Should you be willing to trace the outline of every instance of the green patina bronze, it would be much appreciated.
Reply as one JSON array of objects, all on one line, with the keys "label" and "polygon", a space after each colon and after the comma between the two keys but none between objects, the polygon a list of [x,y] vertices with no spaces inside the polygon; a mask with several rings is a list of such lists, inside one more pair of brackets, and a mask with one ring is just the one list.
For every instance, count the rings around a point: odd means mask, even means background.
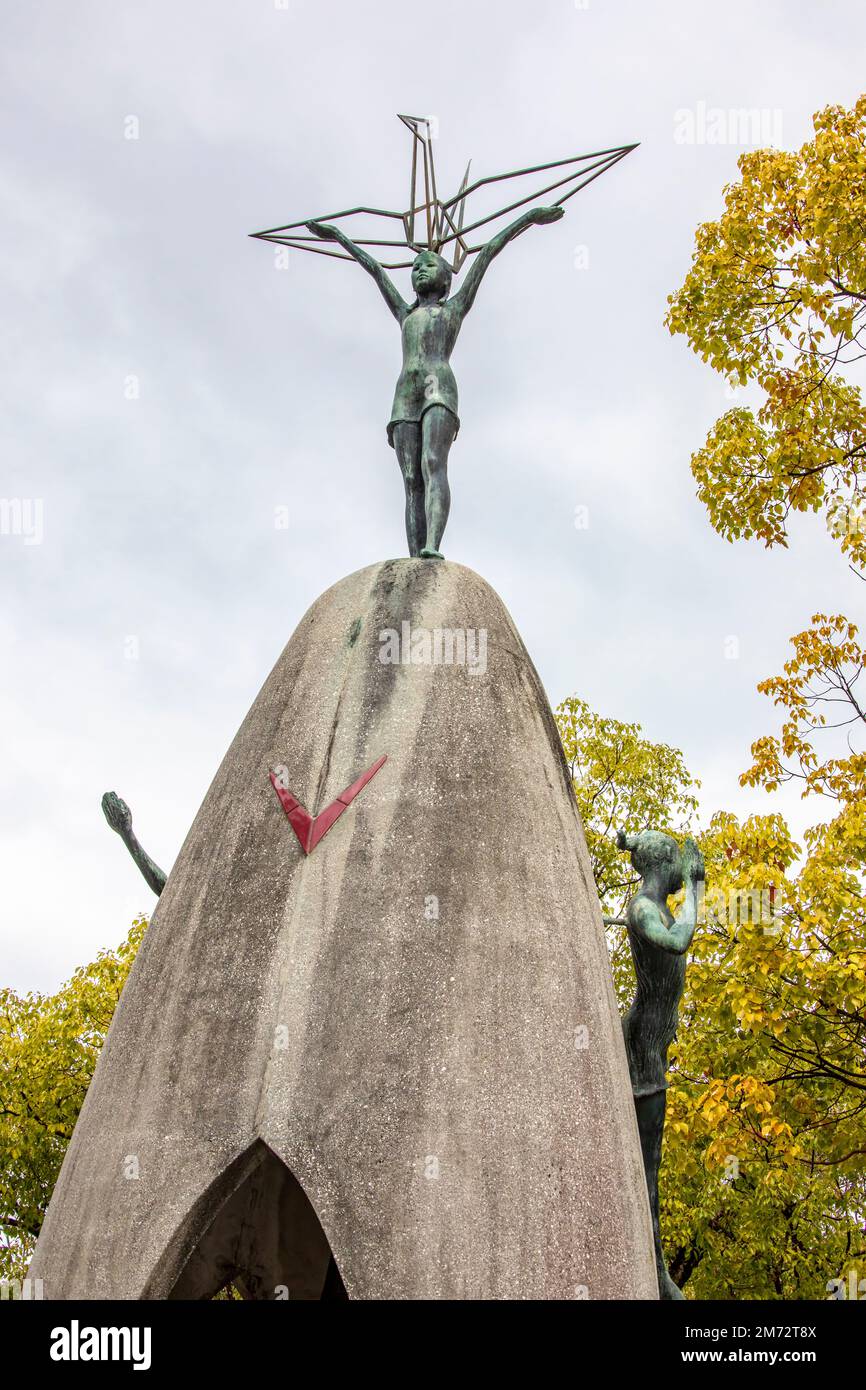
[{"label": "green patina bronze", "polygon": [[423,249],[413,262],[411,278],[416,297],[411,305],[404,300],[381,264],[335,226],[312,222],[306,224],[309,231],[323,240],[335,241],[370,274],[401,328],[403,360],[387,429],[388,440],[397,453],[405,488],[405,520],[409,555],[441,560],[440,546],[450,508],[450,492],[447,474],[448,453],[459,428],[457,384],[449,361],[464,319],[473,304],[482,279],[491,262],[507,244],[531,226],[555,222],[564,215],[563,207],[537,207],[522,214],[479,250],[460,290],[449,298],[452,270],[439,252]]},{"label": "green patina bronze", "polygon": [[[673,837],[651,829],[636,835],[617,833],[618,848],[631,852],[631,862],[642,878],[639,890],[627,905],[626,922],[637,982],[634,1002],[622,1021],[651,1209],[660,1297],[668,1301],[684,1298],[667,1270],[660,1233],[658,1179],[661,1156],[666,1103],[668,1050],[676,1035],[679,1005],[685,984],[686,957],[697,923],[700,889],[704,879],[704,861],[695,842],[687,838],[682,852]],[[666,902],[685,885],[685,899],[676,920]]]},{"label": "green patina bronze", "polygon": [[161,894],[166,882],[166,875],[144,850],[133,831],[131,813],[126,803],[113,792],[108,792],[103,795],[101,804],[108,824],[120,837],[148,885],[157,896]]}]

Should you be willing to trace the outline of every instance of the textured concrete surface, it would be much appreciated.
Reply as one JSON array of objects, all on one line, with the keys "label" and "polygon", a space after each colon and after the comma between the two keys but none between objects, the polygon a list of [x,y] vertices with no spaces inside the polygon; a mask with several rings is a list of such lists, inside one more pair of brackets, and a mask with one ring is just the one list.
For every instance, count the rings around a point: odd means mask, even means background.
[{"label": "textured concrete surface", "polygon": [[[627,1068],[600,915],[581,828],[546,697],[514,625],[497,595],[473,572],[455,564],[405,559],[376,564],[341,581],[314,603],[289,642],[222,762],[169,878],[123,995],[61,1173],[31,1269],[50,1298],[203,1297],[233,1265],[256,1297],[285,1282],[292,1297],[318,1298],[331,1248],[350,1298],[564,1299],[657,1297],[648,1206]],[[486,673],[459,665],[383,664],[380,631],[417,628],[486,632]],[[307,859],[269,783],[269,768],[285,765],[291,792],[316,813],[384,753],[388,761]],[[284,1184],[273,1178],[273,1154],[290,1169]]]}]

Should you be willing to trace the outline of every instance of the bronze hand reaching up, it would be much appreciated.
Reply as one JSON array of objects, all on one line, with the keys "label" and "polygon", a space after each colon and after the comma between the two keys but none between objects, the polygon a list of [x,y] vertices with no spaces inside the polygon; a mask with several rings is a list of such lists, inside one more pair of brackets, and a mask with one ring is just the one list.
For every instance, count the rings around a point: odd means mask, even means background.
[{"label": "bronze hand reaching up", "polygon": [[106,792],[102,799],[102,808],[109,826],[119,835],[148,885],[157,896],[161,894],[166,882],[166,875],[146,853],[133,832],[131,813],[126,803],[113,792]]}]

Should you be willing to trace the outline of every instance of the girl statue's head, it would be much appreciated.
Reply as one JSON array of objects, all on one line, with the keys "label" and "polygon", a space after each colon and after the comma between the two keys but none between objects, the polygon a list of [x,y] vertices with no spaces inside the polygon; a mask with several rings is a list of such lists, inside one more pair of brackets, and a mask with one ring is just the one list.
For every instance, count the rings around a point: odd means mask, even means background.
[{"label": "girl statue's head", "polygon": [[423,250],[416,257],[412,267],[411,276],[412,285],[417,297],[432,298],[441,301],[447,298],[450,290],[452,275],[451,267],[437,252],[430,250]]},{"label": "girl statue's head", "polygon": [[654,873],[661,878],[668,894],[675,894],[683,885],[683,872],[682,853],[676,841],[670,836],[658,831],[646,830],[634,835],[620,830],[616,837],[618,848],[630,852],[632,864],[642,878]]}]

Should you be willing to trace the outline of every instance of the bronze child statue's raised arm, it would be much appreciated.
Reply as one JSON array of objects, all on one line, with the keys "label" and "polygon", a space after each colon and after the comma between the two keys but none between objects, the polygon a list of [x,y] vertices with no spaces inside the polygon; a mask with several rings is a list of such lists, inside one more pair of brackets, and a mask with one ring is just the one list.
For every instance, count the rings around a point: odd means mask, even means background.
[{"label": "bronze child statue's raised arm", "polygon": [[554,222],[564,216],[564,208],[553,206],[530,209],[490,240],[478,253],[460,290],[449,298],[452,270],[442,256],[433,250],[422,250],[415,258],[410,278],[417,298],[407,305],[383,267],[337,227],[310,221],[308,230],[322,239],[336,241],[371,275],[401,328],[403,360],[387,429],[388,441],[395,450],[404,481],[406,498],[405,523],[410,556],[443,559],[439,548],[451,505],[447,469],[450,447],[459,429],[457,384],[449,360],[464,319],[473,304],[482,279],[491,262],[508,243],[531,226]]},{"label": "bronze child statue's raised arm", "polygon": [[166,875],[141,846],[133,830],[131,813],[127,804],[113,791],[104,793],[102,800],[102,809],[108,824],[120,837],[148,885],[157,896],[161,895],[166,882]]}]

